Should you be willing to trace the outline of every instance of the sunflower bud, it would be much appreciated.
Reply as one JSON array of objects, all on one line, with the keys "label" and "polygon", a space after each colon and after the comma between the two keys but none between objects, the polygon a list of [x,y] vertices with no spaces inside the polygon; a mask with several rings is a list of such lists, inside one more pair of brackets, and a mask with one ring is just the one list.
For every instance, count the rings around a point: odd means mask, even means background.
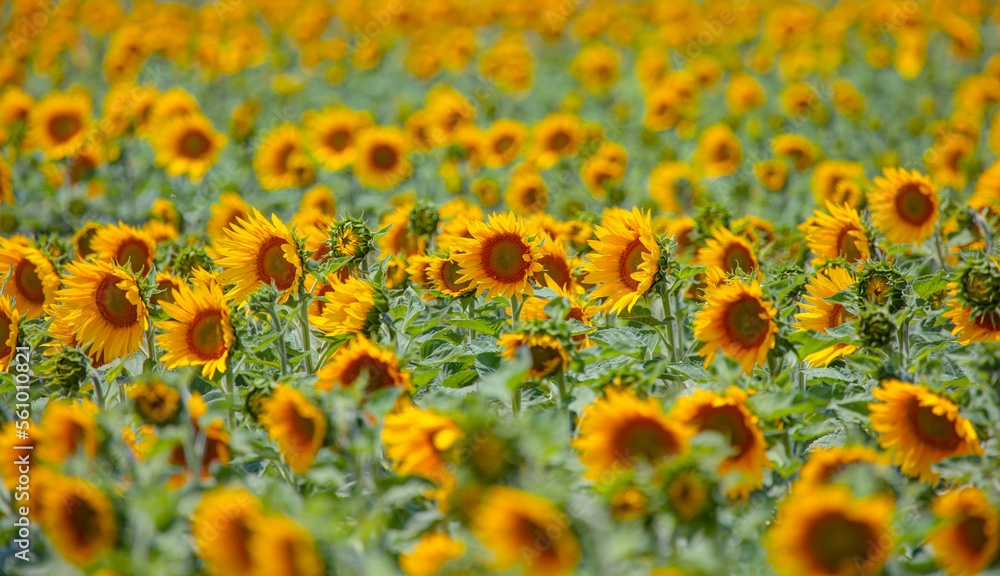
[{"label": "sunflower bud", "polygon": [[330,230],[329,234],[330,256],[334,258],[349,258],[352,265],[361,261],[374,249],[372,233],[361,219],[347,218],[344,220],[336,223]]},{"label": "sunflower bud", "polygon": [[437,229],[440,218],[438,211],[430,202],[425,199],[418,199],[410,213],[410,228],[413,233],[418,236],[432,237],[437,233]]},{"label": "sunflower bud", "polygon": [[711,202],[702,207],[695,218],[696,224],[696,230],[700,238],[709,238],[716,229],[721,227],[728,229],[731,218],[729,211],[721,205],[715,202]]},{"label": "sunflower bud", "polygon": [[883,307],[876,308],[866,308],[862,310],[858,322],[858,333],[866,347],[874,349],[883,349],[890,345],[897,331],[891,314]]},{"label": "sunflower bud", "polygon": [[887,307],[890,312],[894,312],[904,307],[903,292],[906,285],[906,279],[892,264],[885,261],[880,261],[869,266],[860,273],[857,284],[857,296],[863,302],[871,306]]},{"label": "sunflower bud", "polygon": [[1000,268],[994,260],[982,258],[978,258],[968,262],[960,273],[959,282],[959,295],[966,305],[972,308],[982,310],[996,310],[1000,305]]},{"label": "sunflower bud", "polygon": [[63,348],[53,357],[44,364],[43,372],[56,387],[64,391],[76,391],[87,378],[90,363],[90,359],[82,350],[74,348]]},{"label": "sunflower bud", "polygon": [[180,410],[180,395],[178,391],[161,380],[155,378],[135,383],[129,390],[127,395],[134,401],[136,413],[145,421],[161,426],[174,421]]}]

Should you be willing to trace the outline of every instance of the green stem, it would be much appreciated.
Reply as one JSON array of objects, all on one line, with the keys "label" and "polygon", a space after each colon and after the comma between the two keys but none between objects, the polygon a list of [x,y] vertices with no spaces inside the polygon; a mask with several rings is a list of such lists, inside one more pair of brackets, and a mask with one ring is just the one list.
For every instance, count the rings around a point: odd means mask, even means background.
[{"label": "green stem", "polygon": [[521,407],[521,387],[519,386],[513,391],[512,396],[512,413],[515,418],[519,415]]},{"label": "green stem", "polygon": [[275,308],[274,303],[269,303],[268,308],[268,314],[271,320],[273,328],[278,336],[277,340],[278,346],[281,371],[281,376],[288,375],[288,362],[286,346],[284,340],[279,317]]},{"label": "green stem", "polygon": [[671,318],[671,324],[668,328],[667,332],[667,336],[669,340],[670,354],[671,359],[673,362],[677,362],[678,358],[674,332],[674,326],[673,324],[677,322],[677,319],[672,317],[672,312],[669,293],[660,294],[664,309],[665,317]]},{"label": "green stem", "polygon": [[308,311],[310,302],[309,298],[303,298],[299,312],[299,317],[302,333],[303,349],[305,353],[306,368],[308,373],[312,374],[314,370],[313,360],[311,353],[311,334],[309,322]]}]

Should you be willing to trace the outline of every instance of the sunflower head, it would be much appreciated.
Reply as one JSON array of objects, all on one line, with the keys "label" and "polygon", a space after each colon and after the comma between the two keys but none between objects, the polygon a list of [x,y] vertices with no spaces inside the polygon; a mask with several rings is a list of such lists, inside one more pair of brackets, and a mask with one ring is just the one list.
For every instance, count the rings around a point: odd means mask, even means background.
[{"label": "sunflower head", "polygon": [[398,360],[392,352],[377,347],[363,335],[357,335],[349,344],[338,349],[327,365],[317,371],[316,388],[328,391],[336,387],[363,387],[366,397],[381,390],[396,388],[407,390],[410,385],[408,372],[400,369]]},{"label": "sunflower head", "polygon": [[159,379],[149,379],[135,383],[128,389],[128,396],[135,404],[135,409],[140,418],[146,421],[161,426],[175,420],[180,411],[180,395],[177,390]]},{"label": "sunflower head", "polygon": [[906,280],[902,273],[890,262],[884,260],[867,266],[858,275],[856,286],[856,293],[859,300],[867,306],[884,306],[891,312],[896,312],[905,305],[903,295],[906,285]]},{"label": "sunflower head", "polygon": [[196,554],[202,558],[213,573],[220,574],[237,574],[246,573],[254,568],[251,553],[250,537],[263,515],[262,505],[256,497],[246,490],[238,488],[218,488],[204,494],[200,502],[191,517],[191,529],[197,549]]},{"label": "sunflower head", "polygon": [[41,523],[49,540],[66,560],[79,567],[85,567],[104,555],[114,544],[117,532],[115,518],[109,498],[97,487],[86,480],[58,475],[54,475],[47,480],[43,495]]},{"label": "sunflower head", "polygon": [[469,221],[469,232],[473,238],[455,240],[453,244],[454,250],[452,257],[460,267],[459,282],[469,282],[475,287],[477,295],[485,292],[488,300],[498,296],[521,300],[524,294],[533,295],[532,277],[542,269],[542,264],[538,262],[542,255],[540,248],[542,237],[527,237],[523,220],[509,213],[496,215],[490,219],[489,224],[475,221]]},{"label": "sunflower head", "polygon": [[995,259],[979,257],[968,261],[959,274],[958,287],[958,294],[963,303],[968,307],[982,311],[996,311],[1000,306],[1000,266]]},{"label": "sunflower head", "polygon": [[865,307],[861,311],[858,321],[858,334],[865,346],[872,349],[879,350],[887,349],[893,342],[898,330],[893,316],[885,307]]},{"label": "sunflower head", "polygon": [[526,376],[530,378],[543,378],[566,370],[570,360],[570,356],[561,342],[557,339],[544,334],[524,333],[510,333],[502,336],[498,341],[498,345],[504,348],[503,354],[506,359],[513,360],[516,356],[518,350],[526,346],[530,352],[531,364]]},{"label": "sunflower head", "polygon": [[1000,551],[1000,513],[990,501],[984,491],[971,485],[966,487],[953,489],[936,497],[931,504],[931,509],[937,519],[937,523],[927,537],[934,550],[937,563],[951,576],[978,574],[988,568]]},{"label": "sunflower head", "polygon": [[873,223],[891,242],[899,244],[913,243],[918,244],[929,238],[933,232],[939,217],[939,201],[937,189],[928,178],[914,171],[887,167],[884,171],[884,177],[876,177],[868,197]]},{"label": "sunflower head", "polygon": [[277,442],[286,462],[297,472],[301,473],[310,469],[324,440],[327,428],[326,418],[322,411],[299,391],[285,384],[279,384],[270,397],[263,401],[259,418],[262,425],[268,432],[270,438]]},{"label": "sunflower head", "polygon": [[695,466],[686,465],[677,467],[668,474],[664,482],[664,489],[670,511],[681,521],[687,523],[694,523],[700,521],[711,521],[716,504],[716,499],[715,495],[716,487],[713,480]]}]

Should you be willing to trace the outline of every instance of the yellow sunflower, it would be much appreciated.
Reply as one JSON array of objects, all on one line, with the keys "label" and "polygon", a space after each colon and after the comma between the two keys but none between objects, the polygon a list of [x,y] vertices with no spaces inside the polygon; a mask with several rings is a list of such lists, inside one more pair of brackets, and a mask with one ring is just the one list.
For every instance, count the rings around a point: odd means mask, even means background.
[{"label": "yellow sunflower", "polygon": [[574,272],[574,268],[579,265],[579,260],[569,258],[563,241],[555,240],[546,232],[541,232],[542,241],[540,249],[542,254],[538,261],[542,268],[534,274],[533,281],[540,286],[546,286],[553,284],[568,293],[575,293],[579,287],[577,278]]},{"label": "yellow sunflower", "polygon": [[863,167],[861,163],[857,162],[837,160],[825,160],[818,163],[814,169],[811,178],[811,187],[817,204],[821,206],[829,204],[854,208],[860,207],[864,199],[860,183],[863,173]]},{"label": "yellow sunflower", "polygon": [[775,155],[780,158],[787,159],[797,171],[803,171],[814,165],[821,155],[821,150],[809,140],[798,134],[782,134],[775,137],[772,141],[772,149]]},{"label": "yellow sunflower", "polygon": [[542,378],[560,371],[564,372],[568,365],[570,358],[562,344],[554,338],[548,335],[536,334],[508,333],[502,336],[498,341],[498,345],[504,348],[503,355],[506,360],[513,360],[516,356],[517,350],[524,346],[529,348],[532,364],[526,375],[529,378]]},{"label": "yellow sunflower", "polygon": [[723,395],[700,389],[695,390],[693,395],[679,397],[668,415],[673,420],[691,427],[699,432],[710,431],[721,434],[730,444],[732,454],[721,462],[718,471],[720,475],[736,474],[735,482],[730,485],[728,492],[731,497],[747,497],[750,491],[762,486],[764,469],[773,467],[766,453],[767,445],[758,422],[758,417],[746,406],[747,392],[731,385]]},{"label": "yellow sunflower", "polygon": [[739,270],[745,273],[750,273],[759,268],[759,264],[751,244],[745,239],[735,235],[728,228],[718,227],[712,232],[712,237],[705,240],[705,246],[699,249],[696,255],[696,259],[699,264],[710,267],[716,267],[728,274]]},{"label": "yellow sunflower", "polygon": [[544,498],[504,486],[494,486],[487,490],[473,518],[472,530],[483,544],[493,552],[495,568],[502,570],[521,564],[523,576],[567,576],[575,570],[581,555],[580,545],[568,518],[550,501]]},{"label": "yellow sunflower", "polygon": [[79,91],[53,92],[41,99],[31,110],[29,114],[26,142],[29,146],[43,151],[48,160],[57,160],[73,156],[85,143],[92,112],[92,104],[86,92]]},{"label": "yellow sunflower", "polygon": [[277,443],[286,462],[295,472],[302,473],[310,469],[323,443],[327,428],[327,423],[323,412],[309,401],[301,392],[284,384],[280,384],[269,397],[262,401],[259,421],[268,432],[269,437]]},{"label": "yellow sunflower", "polygon": [[85,259],[94,253],[91,243],[96,234],[103,226],[99,223],[89,222],[79,227],[78,227],[73,237],[72,242],[75,249],[77,258],[81,259]]},{"label": "yellow sunflower", "polygon": [[889,379],[882,382],[873,392],[876,402],[869,404],[871,426],[878,434],[878,444],[891,454],[894,463],[907,475],[918,477],[921,481],[936,482],[939,477],[930,466],[953,457],[984,454],[975,430],[970,422],[960,416],[958,405],[920,386]]},{"label": "yellow sunflower", "polygon": [[62,283],[52,263],[45,255],[35,247],[23,244],[9,238],[0,238],[0,278],[8,278],[3,287],[3,295],[14,300],[14,307],[29,320],[41,316],[44,308],[54,303],[57,291]]},{"label": "yellow sunflower", "polygon": [[754,164],[753,169],[754,174],[759,182],[767,189],[773,191],[779,191],[783,189],[786,184],[789,170],[787,164],[784,160],[776,159],[766,160]]},{"label": "yellow sunflower", "polygon": [[579,118],[573,115],[564,113],[556,113],[548,116],[534,126],[527,155],[529,161],[539,169],[544,170],[553,166],[561,159],[575,155],[583,143],[585,134]]},{"label": "yellow sunflower", "polygon": [[66,267],[65,288],[57,292],[56,296],[67,312],[65,319],[70,324],[76,341],[91,354],[110,361],[120,357],[131,357],[141,346],[145,330],[149,329],[148,312],[135,278],[130,271],[97,259],[89,262],[78,261],[70,262]]},{"label": "yellow sunflower", "polygon": [[339,106],[333,106],[318,112],[308,113],[304,118],[304,125],[311,151],[316,158],[327,170],[336,171],[354,163],[357,157],[356,141],[359,133],[374,122],[368,112],[358,112]]},{"label": "yellow sunflower", "polygon": [[119,221],[119,225],[107,225],[98,230],[91,241],[90,246],[96,254],[97,258],[109,263],[130,269],[132,273],[138,276],[144,276],[152,267],[155,261],[156,253],[156,243],[147,233]]},{"label": "yellow sunflower", "polygon": [[254,566],[251,556],[251,535],[258,526],[262,517],[262,507],[257,498],[246,490],[235,488],[218,488],[204,494],[200,502],[191,517],[191,531],[197,547],[197,553],[207,566],[209,573],[215,576],[245,576],[251,573]]},{"label": "yellow sunflower", "polygon": [[49,463],[58,464],[74,454],[81,453],[91,458],[96,456],[99,445],[98,429],[95,417],[99,409],[92,401],[84,399],[73,402],[69,400],[52,400],[46,405],[41,422],[41,433],[44,439],[39,459]]},{"label": "yellow sunflower", "polygon": [[799,470],[799,482],[807,484],[825,484],[833,481],[838,474],[853,466],[860,464],[883,464],[885,459],[876,449],[866,446],[846,446],[844,447],[820,448],[812,450],[808,453],[808,458]]},{"label": "yellow sunflower", "polygon": [[237,192],[223,192],[219,198],[219,202],[211,206],[211,214],[207,222],[206,233],[211,242],[226,238],[225,229],[235,229],[239,224],[239,219],[248,220],[252,217],[250,207]]},{"label": "yellow sunflower", "polygon": [[696,154],[698,162],[706,176],[723,176],[731,174],[739,168],[742,160],[742,150],[739,140],[729,126],[719,124],[707,128],[699,135]]},{"label": "yellow sunflower", "polygon": [[156,132],[174,121],[201,113],[199,105],[195,97],[180,87],[174,87],[156,97],[149,111],[148,127],[150,132]]},{"label": "yellow sunflower", "polygon": [[337,203],[333,192],[325,185],[320,184],[313,187],[304,193],[299,205],[299,211],[303,213],[313,211],[318,212],[331,218],[336,216]]},{"label": "yellow sunflower", "polygon": [[[802,311],[794,316],[799,321],[792,325],[800,331],[811,331],[826,333],[827,328],[834,328],[855,317],[845,310],[842,304],[831,302],[827,300],[842,290],[854,285],[853,274],[842,268],[828,268],[813,276],[806,287],[808,295],[804,296],[804,302],[797,303]],[[839,357],[851,354],[857,350],[857,346],[846,344],[835,344],[808,355],[803,359],[813,367],[825,366]]]},{"label": "yellow sunflower", "polygon": [[503,195],[506,202],[511,211],[522,216],[527,216],[544,212],[549,200],[548,187],[544,179],[537,170],[524,164],[516,169]]},{"label": "yellow sunflower", "polygon": [[939,201],[936,188],[927,177],[915,171],[887,167],[884,171],[885,177],[875,177],[874,182],[875,187],[869,192],[868,200],[874,226],[885,234],[888,240],[896,244],[921,243],[932,235],[939,216]]},{"label": "yellow sunflower", "polygon": [[303,267],[295,242],[284,223],[273,214],[270,223],[255,207],[247,220],[237,218],[237,225],[223,230],[227,238],[220,238],[216,244],[218,255],[214,263],[223,269],[218,276],[224,285],[234,285],[225,296],[238,303],[243,302],[262,285],[273,284],[280,293],[279,303],[284,303],[295,293],[302,279]]},{"label": "yellow sunflower", "polygon": [[874,576],[881,574],[885,563],[895,546],[891,522],[895,509],[894,497],[882,494],[860,499],[855,498],[845,485],[810,485],[797,487],[779,505],[776,521],[764,536],[769,561],[778,573],[787,576]]},{"label": "yellow sunflower", "polygon": [[155,324],[165,332],[156,337],[157,343],[165,353],[160,359],[170,370],[182,366],[202,366],[202,376],[210,379],[218,372],[225,372],[227,358],[234,341],[234,332],[231,324],[229,307],[220,285],[214,281],[196,281],[193,289],[186,284],[172,291],[173,301],[160,303],[171,319],[162,321]]},{"label": "yellow sunflower", "polygon": [[475,285],[477,296],[485,292],[487,301],[499,295],[511,299],[523,300],[524,294],[533,295],[534,291],[530,281],[544,267],[538,261],[543,255],[539,247],[543,238],[527,239],[523,220],[510,213],[491,216],[488,224],[474,220],[468,223],[471,239],[456,239],[453,243],[453,258],[460,268],[459,282],[469,282]]},{"label": "yellow sunflower", "polygon": [[520,156],[525,143],[527,130],[523,123],[515,120],[501,119],[494,122],[483,134],[484,146],[484,164],[491,168],[499,168],[508,165]]},{"label": "yellow sunflower", "polygon": [[448,417],[418,408],[405,399],[396,410],[385,417],[385,425],[382,432],[382,441],[386,447],[386,457],[393,461],[393,468],[398,474],[419,476],[435,483],[439,486],[428,495],[431,499],[444,500],[456,483],[449,466],[455,455],[453,450],[465,434],[456,422]]},{"label": "yellow sunflower", "polygon": [[373,322],[371,315],[376,312],[376,292],[367,282],[354,278],[348,278],[335,284],[331,284],[331,288],[325,295],[327,302],[319,316],[310,316],[310,324],[330,336],[345,334],[362,334],[369,330]]},{"label": "yellow sunflower", "polygon": [[306,154],[306,143],[298,127],[290,124],[281,124],[270,131],[260,144],[253,162],[255,172],[264,190],[274,190],[304,186],[313,182],[315,174],[311,161]]},{"label": "yellow sunflower", "polygon": [[408,389],[410,384],[408,372],[400,369],[399,361],[392,351],[377,347],[364,336],[359,334],[347,345],[340,348],[334,354],[327,365],[318,370],[316,374],[319,380],[315,384],[320,390],[329,391],[336,387],[350,387],[364,382],[366,395],[390,388]]},{"label": "yellow sunflower", "polygon": [[432,532],[422,536],[410,552],[400,554],[399,559],[400,569],[408,576],[435,576],[441,573],[441,569],[446,563],[463,555],[466,548],[463,542],[453,539],[445,532]]},{"label": "yellow sunflower", "polygon": [[[38,454],[41,449],[41,435],[36,423],[30,419],[20,421],[9,421],[0,425],[0,478],[5,486],[10,492],[15,494],[15,488],[20,482],[21,471],[17,460],[30,450],[29,454]],[[30,468],[28,473],[30,482],[29,489],[33,485],[39,470],[43,468],[39,466]],[[20,438],[19,434],[23,428],[18,428],[19,422],[27,422],[27,429],[36,431],[29,433],[27,438]]]},{"label": "yellow sunflower", "polygon": [[0,373],[6,372],[15,358],[19,332],[19,314],[14,308],[9,298],[0,296]]},{"label": "yellow sunflower", "polygon": [[208,119],[199,113],[179,119],[157,129],[151,138],[151,142],[156,153],[156,162],[158,166],[165,167],[168,174],[172,176],[186,175],[194,182],[200,182],[203,177],[214,165],[222,148],[226,145],[228,140],[226,136],[217,132]]},{"label": "yellow sunflower", "polygon": [[174,296],[173,291],[180,288],[185,282],[184,279],[168,272],[157,272],[155,279],[157,292],[150,297],[150,304],[153,306],[160,306],[165,302],[174,302]]},{"label": "yellow sunflower", "polygon": [[743,114],[761,107],[766,101],[767,97],[763,87],[751,74],[741,73],[732,76],[729,81],[726,92],[726,101],[731,112],[735,114]]},{"label": "yellow sunflower", "polygon": [[355,175],[362,184],[378,190],[385,190],[395,187],[410,177],[413,169],[409,157],[409,149],[405,132],[401,129],[394,127],[379,127],[364,129],[357,138],[357,158],[354,165]]},{"label": "yellow sunflower", "polygon": [[798,228],[803,231],[807,246],[816,255],[812,262],[815,266],[829,259],[841,258],[849,263],[866,262],[870,259],[871,246],[863,223],[857,210],[846,205],[840,207],[827,202],[827,213],[814,211],[815,216],[809,218]]},{"label": "yellow sunflower", "polygon": [[694,169],[686,163],[673,161],[657,163],[650,175],[649,190],[650,194],[663,212],[677,214],[694,205],[703,193],[701,185],[697,183],[698,179]]},{"label": "yellow sunflower", "polygon": [[272,515],[259,520],[255,530],[249,535],[249,549],[254,576],[322,576],[325,572],[323,560],[317,551],[315,542],[309,531],[286,517]]},{"label": "yellow sunflower", "polygon": [[938,521],[929,533],[927,539],[934,549],[937,562],[950,576],[973,576],[986,570],[997,557],[1000,549],[1000,512],[990,503],[985,492],[972,486],[953,489],[936,497],[931,503],[931,508]]},{"label": "yellow sunflower", "polygon": [[705,357],[706,368],[713,361],[719,349],[739,363],[745,373],[751,374],[755,366],[764,366],[769,352],[774,346],[778,328],[774,318],[777,312],[772,303],[764,299],[759,283],[755,280],[748,286],[738,279],[729,283],[709,288],[705,293],[705,306],[696,314],[694,322],[694,337],[706,344],[698,352]]},{"label": "yellow sunflower", "polygon": [[476,285],[470,280],[460,281],[461,269],[455,257],[432,257],[426,265],[426,275],[428,287],[443,294],[457,298],[475,291]]},{"label": "yellow sunflower", "polygon": [[113,547],[117,533],[111,501],[97,486],[84,479],[55,475],[46,482],[42,497],[42,511],[41,524],[49,540],[66,560],[79,567],[84,567],[92,563]]},{"label": "yellow sunflower", "polygon": [[605,398],[599,399],[586,408],[579,426],[579,437],[573,441],[573,447],[580,451],[581,461],[587,469],[585,477],[596,480],[609,473],[617,473],[633,468],[640,459],[653,467],[670,458],[687,452],[689,439],[694,432],[686,426],[667,417],[658,398],[639,399],[632,391],[619,391],[607,387]]},{"label": "yellow sunflower", "polygon": [[154,380],[136,382],[128,388],[128,396],[135,404],[136,410],[143,420],[161,426],[171,422],[179,412],[180,404],[180,393],[175,389],[161,380]]},{"label": "yellow sunflower", "polygon": [[602,225],[596,227],[597,240],[588,241],[593,251],[585,267],[587,274],[584,280],[588,284],[597,286],[592,295],[593,298],[606,298],[600,309],[619,312],[625,309],[631,310],[635,304],[651,287],[658,271],[661,251],[653,231],[650,215],[634,207],[631,212],[619,209],[609,209],[603,214]]},{"label": "yellow sunflower", "polygon": [[949,283],[949,298],[946,303],[948,309],[941,315],[953,324],[952,335],[957,336],[957,342],[962,345],[967,345],[974,342],[1000,342],[1000,310],[992,310],[975,317],[973,308],[966,306],[959,296],[960,292],[958,283]]},{"label": "yellow sunflower", "polygon": [[5,202],[13,206],[16,202],[16,198],[13,191],[12,172],[11,166],[0,155],[0,204]]}]

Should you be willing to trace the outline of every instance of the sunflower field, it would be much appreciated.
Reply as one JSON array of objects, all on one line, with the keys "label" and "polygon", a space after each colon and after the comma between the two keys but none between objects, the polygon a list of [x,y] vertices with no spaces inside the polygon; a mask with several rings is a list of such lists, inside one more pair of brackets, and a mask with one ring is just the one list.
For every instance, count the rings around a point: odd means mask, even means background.
[{"label": "sunflower field", "polygon": [[0,22],[0,574],[24,576],[805,576],[1000,575],[1000,3],[985,0],[1,0]]}]

